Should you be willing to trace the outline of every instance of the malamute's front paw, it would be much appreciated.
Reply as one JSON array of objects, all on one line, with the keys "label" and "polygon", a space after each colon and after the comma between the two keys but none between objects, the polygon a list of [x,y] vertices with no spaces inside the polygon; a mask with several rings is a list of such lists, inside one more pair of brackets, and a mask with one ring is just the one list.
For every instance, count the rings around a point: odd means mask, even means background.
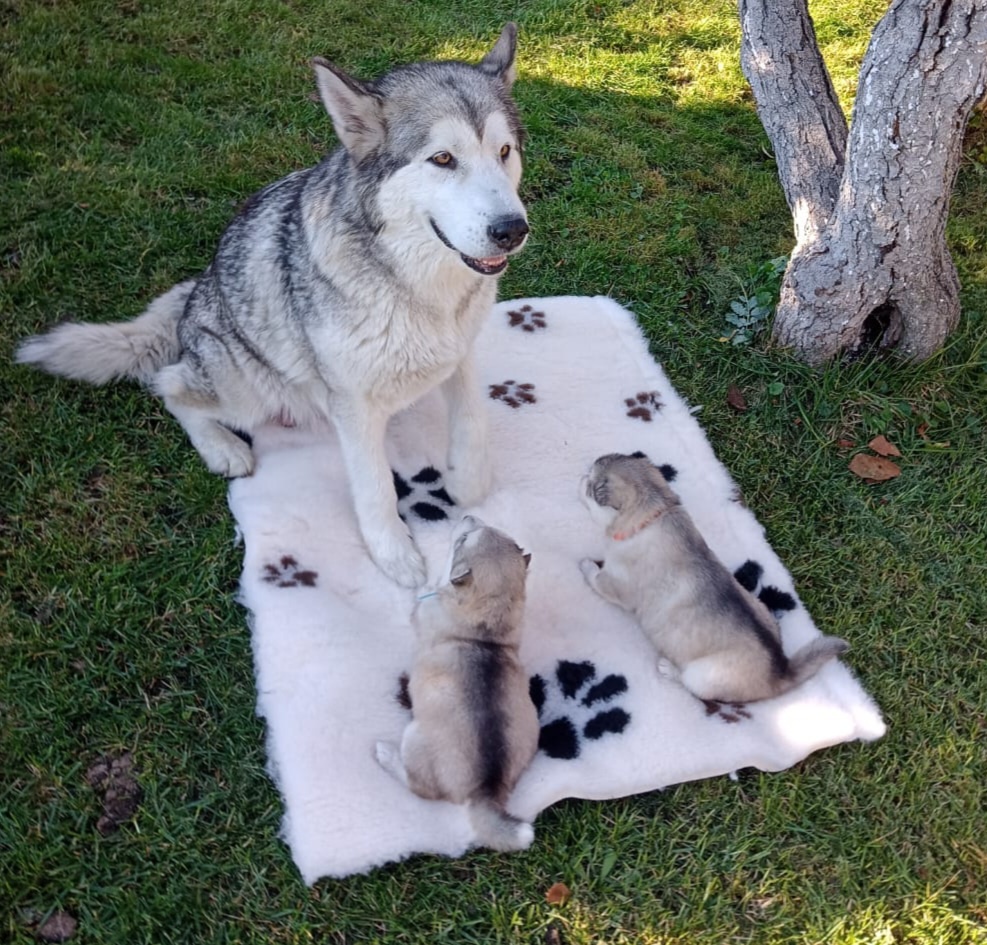
[{"label": "malamute's front paw", "polygon": [[484,500],[491,490],[493,482],[492,472],[485,450],[479,461],[472,459],[449,466],[444,477],[445,486],[457,505],[464,509],[478,504]]},{"label": "malamute's front paw", "polygon": [[375,541],[371,540],[370,536],[364,536],[371,557],[380,570],[392,580],[404,587],[415,588],[422,586],[425,582],[427,575],[425,562],[409,535],[399,536],[386,536]]}]

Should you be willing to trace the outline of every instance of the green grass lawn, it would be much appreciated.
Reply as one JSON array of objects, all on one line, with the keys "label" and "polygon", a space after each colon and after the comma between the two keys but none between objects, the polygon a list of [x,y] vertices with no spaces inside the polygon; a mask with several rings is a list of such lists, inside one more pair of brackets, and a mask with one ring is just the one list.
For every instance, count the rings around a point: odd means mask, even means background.
[{"label": "green grass lawn", "polygon": [[[87,943],[567,943],[937,943],[987,942],[987,572],[987,476],[983,470],[987,354],[987,119],[975,118],[953,205],[949,239],[963,284],[964,320],[942,355],[922,366],[865,363],[810,372],[758,337],[749,346],[724,343],[730,302],[763,288],[766,261],[790,251],[791,225],[769,149],[739,68],[737,9],[725,0],[533,0],[529,2],[293,0],[4,0],[0,19],[0,941],[35,942],[39,921],[60,908],[79,921],[72,942]],[[606,803],[562,802],[539,817],[535,847],[520,856],[475,852],[456,862],[422,857],[354,879],[303,886],[278,835],[281,802],[266,774],[245,617],[235,598],[240,563],[222,481],[206,472],[177,425],[152,398],[126,385],[94,390],[11,365],[14,341],[61,318],[104,320],[134,316],[152,296],[204,267],[232,211],[257,187],[315,160],[333,141],[307,63],[318,53],[363,76],[415,58],[480,56],[511,17],[520,23],[518,99],[529,131],[524,189],[534,233],[502,284],[502,296],[609,293],[636,311],[673,383],[690,400],[821,628],[852,642],[848,661],[885,712],[890,728],[883,741],[829,748],[782,774],[751,772]],[[812,13],[844,107],[851,108],[856,71],[878,11],[866,0],[817,0]],[[101,803],[86,774],[101,756],[130,750],[143,793],[133,819],[105,836],[96,829]],[[847,470],[849,458],[880,432],[902,449],[902,476],[884,485],[866,485]],[[573,891],[567,903],[549,906],[543,893],[559,880]],[[731,384],[745,396],[745,413],[727,405]]]}]

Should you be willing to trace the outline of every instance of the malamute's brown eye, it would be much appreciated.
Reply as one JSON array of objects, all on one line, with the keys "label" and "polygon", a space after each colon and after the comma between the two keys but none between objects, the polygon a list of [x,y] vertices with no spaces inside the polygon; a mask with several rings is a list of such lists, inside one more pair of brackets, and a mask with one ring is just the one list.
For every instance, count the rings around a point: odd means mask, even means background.
[{"label": "malamute's brown eye", "polygon": [[452,154],[446,151],[441,151],[428,158],[432,163],[440,167],[453,168],[456,166],[456,161]]},{"label": "malamute's brown eye", "polygon": [[511,152],[511,146],[508,144],[504,144],[500,150],[500,156],[502,160],[506,161]]}]

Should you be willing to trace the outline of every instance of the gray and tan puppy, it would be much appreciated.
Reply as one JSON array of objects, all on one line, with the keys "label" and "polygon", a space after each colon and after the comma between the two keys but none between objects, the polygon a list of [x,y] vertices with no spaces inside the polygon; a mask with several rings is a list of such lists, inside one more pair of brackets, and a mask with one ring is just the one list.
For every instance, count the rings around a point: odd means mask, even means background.
[{"label": "gray and tan puppy", "polygon": [[502,851],[526,849],[535,837],[531,825],[508,815],[503,808],[517,781],[537,751],[539,734],[538,715],[529,695],[529,682],[518,656],[528,559],[510,537],[467,515],[454,540],[447,583],[420,600],[414,619],[419,646],[407,686],[414,717],[404,731],[400,746],[379,741],[375,750],[380,764],[422,798],[469,804],[469,815],[480,844]]},{"label": "gray and tan puppy", "polygon": [[597,459],[581,486],[584,502],[612,540],[602,565],[585,558],[580,569],[591,587],[605,599],[633,613],[661,656],[661,672],[678,680],[699,699],[743,703],[779,696],[813,676],[825,663],[849,649],[845,640],[826,636],[812,640],[789,658],[781,646],[779,625],[765,606],[742,586],[712,552],[662,474],[646,457],[611,454]]}]

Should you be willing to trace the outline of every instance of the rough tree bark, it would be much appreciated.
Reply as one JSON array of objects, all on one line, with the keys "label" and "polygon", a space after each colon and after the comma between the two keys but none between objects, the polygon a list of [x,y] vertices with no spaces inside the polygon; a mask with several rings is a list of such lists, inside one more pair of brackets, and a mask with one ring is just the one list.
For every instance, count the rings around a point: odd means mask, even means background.
[{"label": "rough tree bark", "polygon": [[806,0],[739,0],[742,32],[741,65],[754,93],[760,118],[774,148],[784,192],[793,216],[797,242],[784,277],[774,325],[774,340],[813,364],[872,348],[894,348],[907,359],[923,360],[939,349],[960,318],[959,281],[944,239],[950,198],[960,161],[963,135],[972,110],[984,93],[987,76],[987,0],[894,0],[873,33],[861,68],[850,134],[817,44]]}]

